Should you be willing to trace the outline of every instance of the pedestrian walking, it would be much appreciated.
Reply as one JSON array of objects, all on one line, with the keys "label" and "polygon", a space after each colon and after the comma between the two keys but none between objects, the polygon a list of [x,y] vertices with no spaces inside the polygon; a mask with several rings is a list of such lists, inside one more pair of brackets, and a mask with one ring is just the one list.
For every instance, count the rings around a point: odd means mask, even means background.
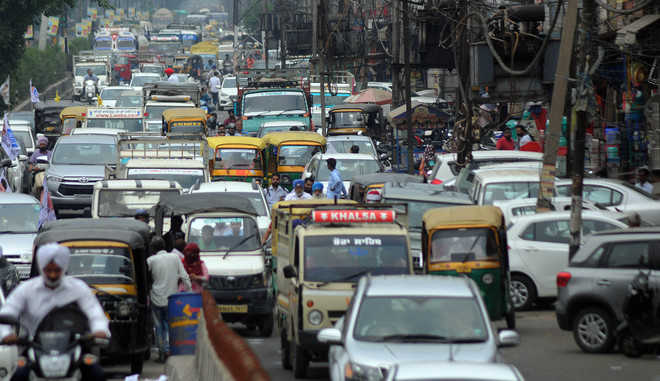
[{"label": "pedestrian walking", "polygon": [[190,279],[178,255],[165,251],[165,241],[160,237],[154,237],[151,242],[151,250],[156,253],[147,259],[147,266],[153,282],[150,293],[154,323],[156,331],[156,337],[159,350],[159,362],[163,363],[169,354],[169,332],[168,309],[168,300],[169,296],[178,292],[179,288],[179,281],[182,281],[184,291],[189,291],[191,287]]},{"label": "pedestrian walking", "polygon": [[[200,257],[200,247],[195,243],[188,243],[183,250],[184,257],[182,262],[192,284],[192,292],[199,293],[201,292],[206,282],[208,282],[209,278],[208,270],[204,262]],[[183,284],[180,283],[179,291],[183,291]]]},{"label": "pedestrian walking", "polygon": [[174,247],[175,240],[179,237],[185,237],[185,235],[181,228],[183,223],[183,217],[175,215],[170,218],[170,229],[164,234],[163,238],[165,242],[165,251],[171,252]]},{"label": "pedestrian walking", "polygon": [[342,180],[339,172],[336,168],[336,159],[330,157],[327,161],[327,167],[330,172],[328,183],[328,187],[327,196],[331,199],[340,198],[347,195],[347,192]]},{"label": "pedestrian walking", "polygon": [[219,103],[219,91],[221,84],[220,80],[218,76],[218,72],[214,71],[208,82],[208,90],[211,95],[214,104],[217,110]]},{"label": "pedestrian walking", "polygon": [[280,185],[280,174],[273,174],[271,177],[271,184],[266,190],[266,199],[268,203],[270,209],[276,203],[284,200],[288,193]]},{"label": "pedestrian walking", "polygon": [[292,192],[291,192],[285,197],[285,201],[294,200],[305,200],[310,199],[313,197],[309,194],[304,192],[304,184],[303,180],[299,179],[296,179],[293,184],[294,188]]}]

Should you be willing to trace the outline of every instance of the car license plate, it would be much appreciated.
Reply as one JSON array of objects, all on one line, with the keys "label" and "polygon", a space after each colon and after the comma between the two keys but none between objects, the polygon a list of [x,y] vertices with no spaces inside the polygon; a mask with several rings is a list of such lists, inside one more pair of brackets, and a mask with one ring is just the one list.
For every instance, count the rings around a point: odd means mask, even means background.
[{"label": "car license plate", "polygon": [[463,264],[461,264],[457,266],[456,271],[459,273],[467,273],[471,272],[471,269],[469,265]]},{"label": "car license plate", "polygon": [[219,311],[222,313],[247,313],[248,311],[248,306],[246,305],[218,305]]}]

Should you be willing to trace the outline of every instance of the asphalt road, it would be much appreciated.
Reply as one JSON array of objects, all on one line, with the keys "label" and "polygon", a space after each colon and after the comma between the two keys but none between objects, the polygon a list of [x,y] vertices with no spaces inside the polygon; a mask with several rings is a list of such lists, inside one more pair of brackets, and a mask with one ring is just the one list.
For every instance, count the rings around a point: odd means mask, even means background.
[{"label": "asphalt road", "polygon": [[[521,336],[521,344],[517,347],[502,350],[502,355],[506,362],[514,364],[521,372],[526,380],[539,381],[618,381],[625,380],[648,381],[660,381],[660,357],[648,355],[640,359],[630,359],[619,353],[600,355],[585,354],[575,345],[571,332],[562,331],[557,327],[553,310],[523,312],[518,315],[518,330]],[[280,364],[279,338],[274,334],[271,338],[263,339],[241,329],[236,329],[249,343],[258,356],[273,381],[294,380],[292,373],[283,369]],[[313,363],[307,378],[314,380],[328,380],[327,364]]]}]

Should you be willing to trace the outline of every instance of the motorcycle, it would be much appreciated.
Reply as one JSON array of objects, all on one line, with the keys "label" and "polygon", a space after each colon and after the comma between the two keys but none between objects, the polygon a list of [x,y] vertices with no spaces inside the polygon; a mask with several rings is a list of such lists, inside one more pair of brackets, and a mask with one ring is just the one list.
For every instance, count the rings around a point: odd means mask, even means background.
[{"label": "motorcycle", "polygon": [[83,99],[80,99],[83,101],[87,101],[89,105],[90,104],[94,101],[97,93],[96,83],[92,80],[86,80],[84,83],[83,91],[82,95]]},{"label": "motorcycle", "polygon": [[33,172],[32,183],[33,181],[32,192],[33,196],[40,199],[43,186],[45,178],[45,173],[49,166],[48,155],[44,155],[37,157],[37,162],[34,166],[37,170]]},{"label": "motorcycle", "polygon": [[656,353],[660,348],[660,317],[657,312],[659,311],[660,303],[659,295],[656,289],[649,284],[649,276],[651,271],[645,272],[641,269],[629,286],[629,290],[624,300],[622,311],[625,320],[617,327],[617,334],[620,350],[628,357],[636,358],[641,356],[646,353]]},{"label": "motorcycle", "polygon": [[[29,368],[29,380],[59,380],[64,379],[77,381],[82,380],[81,365],[90,366],[96,364],[99,360],[99,356],[89,353],[109,344],[109,340],[97,338],[87,333],[82,333],[88,330],[88,321],[84,313],[74,303],[53,310],[45,317],[36,332],[34,338],[19,337],[15,345],[25,347],[26,357],[19,357],[18,363]],[[0,316],[0,323],[19,327],[19,321],[11,316]]]}]

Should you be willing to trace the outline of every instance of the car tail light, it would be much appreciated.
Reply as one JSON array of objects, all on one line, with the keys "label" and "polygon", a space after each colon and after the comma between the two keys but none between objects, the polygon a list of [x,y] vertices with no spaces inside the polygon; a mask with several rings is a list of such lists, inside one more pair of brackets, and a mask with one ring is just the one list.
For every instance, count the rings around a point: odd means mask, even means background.
[{"label": "car tail light", "polygon": [[571,274],[568,272],[561,272],[557,274],[556,282],[558,288],[566,287],[568,284],[571,278]]},{"label": "car tail light", "polygon": [[431,184],[439,185],[443,183],[442,180],[437,179],[433,179],[431,182]]},{"label": "car tail light", "polygon": [[143,117],[148,117],[149,115],[148,111],[147,113],[146,111],[143,115],[145,116]]}]

